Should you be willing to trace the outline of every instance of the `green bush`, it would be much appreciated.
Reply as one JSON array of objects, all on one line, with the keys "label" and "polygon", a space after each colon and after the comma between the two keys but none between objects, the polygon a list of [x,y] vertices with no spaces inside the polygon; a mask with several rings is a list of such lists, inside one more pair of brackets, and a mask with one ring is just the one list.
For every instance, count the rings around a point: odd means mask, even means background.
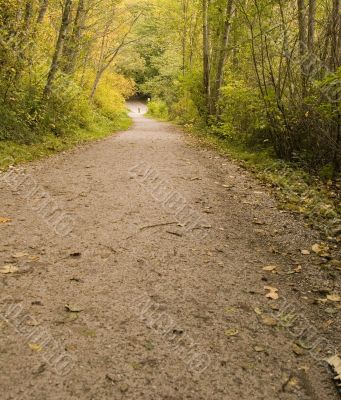
[{"label": "green bush", "polygon": [[169,111],[167,105],[164,101],[156,99],[148,103],[148,113],[149,115],[160,119],[167,120],[169,117]]}]

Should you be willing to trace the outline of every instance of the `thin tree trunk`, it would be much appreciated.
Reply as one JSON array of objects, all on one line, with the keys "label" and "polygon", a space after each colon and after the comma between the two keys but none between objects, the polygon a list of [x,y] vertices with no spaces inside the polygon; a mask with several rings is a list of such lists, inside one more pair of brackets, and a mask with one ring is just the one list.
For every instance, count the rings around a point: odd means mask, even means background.
[{"label": "thin tree trunk", "polygon": [[53,57],[48,75],[47,82],[43,93],[43,97],[48,97],[52,90],[52,86],[57,73],[59,67],[60,57],[62,53],[63,47],[65,40],[67,30],[70,23],[70,17],[72,5],[72,0],[64,0],[64,7],[61,24],[56,45]]},{"label": "thin tree trunk", "polygon": [[304,97],[306,93],[306,76],[307,78],[306,65],[307,41],[307,28],[306,7],[305,0],[297,0],[298,10],[298,14],[299,36],[299,46],[301,69],[302,93]]},{"label": "thin tree trunk", "polygon": [[309,0],[309,5],[308,26],[308,30],[307,47],[309,60],[309,64],[307,69],[308,77],[311,78],[311,76],[314,70],[314,64],[315,56],[314,58],[315,42],[315,35],[316,13],[316,0]]},{"label": "thin tree trunk", "polygon": [[209,0],[203,0],[203,48],[203,70],[204,92],[206,108],[206,116],[211,115],[210,103],[211,105],[211,94],[210,65],[210,50],[209,27],[209,22],[208,18],[209,10]]},{"label": "thin tree trunk", "polygon": [[37,19],[37,23],[40,24],[43,22],[44,18],[48,8],[49,0],[41,0],[40,5],[40,6]]},{"label": "thin tree trunk", "polygon": [[216,78],[214,91],[213,102],[213,106],[215,110],[217,117],[219,113],[219,107],[218,105],[220,97],[221,88],[223,84],[224,77],[224,73],[225,65],[227,57],[230,34],[232,23],[236,10],[234,4],[234,0],[227,0],[224,27],[220,49],[217,68]]},{"label": "thin tree trunk", "polygon": [[333,6],[331,18],[331,49],[330,66],[333,71],[340,66],[341,59],[340,50],[340,42],[339,38],[341,26],[340,28],[340,0],[333,0]]},{"label": "thin tree trunk", "polygon": [[26,3],[25,7],[24,20],[24,34],[27,34],[30,29],[32,20],[33,10],[33,1],[31,0],[27,0]]},{"label": "thin tree trunk", "polygon": [[188,21],[188,0],[182,0],[183,23],[182,38],[182,71],[183,75],[185,75],[186,69],[186,62],[187,42]]},{"label": "thin tree trunk", "polygon": [[308,50],[310,54],[313,54],[314,50],[315,33],[316,17],[316,0],[309,0],[309,7],[308,28],[308,35],[307,44]]},{"label": "thin tree trunk", "polygon": [[63,53],[65,61],[63,71],[67,74],[72,74],[75,69],[78,55],[84,22],[85,11],[85,7],[84,0],[79,0],[78,4],[73,28],[72,33],[70,37],[66,42],[64,46],[64,50]]},{"label": "thin tree trunk", "polygon": [[100,81],[103,74],[104,70],[98,70],[96,74],[96,75],[92,89],[90,96],[90,98],[92,101],[94,97],[98,87],[98,85]]}]

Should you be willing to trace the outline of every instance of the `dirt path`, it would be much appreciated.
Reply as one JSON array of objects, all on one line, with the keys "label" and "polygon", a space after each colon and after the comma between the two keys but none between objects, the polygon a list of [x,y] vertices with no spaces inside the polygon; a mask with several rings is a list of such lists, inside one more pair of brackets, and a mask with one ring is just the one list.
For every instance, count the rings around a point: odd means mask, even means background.
[{"label": "dirt path", "polygon": [[[1,307],[0,330],[0,396],[2,400],[109,399],[149,400],[168,399],[227,399],[338,399],[331,373],[319,359],[327,357],[341,344],[340,303],[325,301],[327,293],[340,293],[340,276],[321,266],[323,259],[316,255],[302,255],[301,251],[319,242],[318,236],[289,214],[280,212],[267,190],[252,179],[248,173],[212,151],[188,144],[183,134],[171,125],[150,120],[135,112],[133,129],[114,137],[2,174],[0,180],[1,216],[13,219],[0,225],[0,266],[7,265],[7,274],[0,273]],[[278,289],[279,300],[266,299],[264,285]],[[271,265],[278,266],[273,272],[265,272],[262,268]],[[304,330],[309,336],[295,345]],[[138,104],[130,104],[136,112]]]}]

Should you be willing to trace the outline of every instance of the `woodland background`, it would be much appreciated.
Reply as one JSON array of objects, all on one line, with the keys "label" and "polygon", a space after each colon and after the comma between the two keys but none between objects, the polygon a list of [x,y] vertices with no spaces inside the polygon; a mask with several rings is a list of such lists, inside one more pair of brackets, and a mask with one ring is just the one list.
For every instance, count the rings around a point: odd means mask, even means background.
[{"label": "woodland background", "polygon": [[[286,177],[303,178],[291,191],[308,199],[302,207],[317,208],[306,193],[306,186],[321,179],[320,191],[327,190],[331,201],[324,204],[326,213],[340,209],[341,133],[341,27],[340,0],[43,0],[0,0],[0,151],[4,165],[8,156],[16,162],[30,159],[66,148],[84,140],[96,139],[129,126],[124,100],[136,94],[145,99],[150,98],[149,114],[157,118],[173,120],[229,149],[236,156],[257,164],[266,172],[275,170]],[[291,167],[299,166],[299,174]]]}]

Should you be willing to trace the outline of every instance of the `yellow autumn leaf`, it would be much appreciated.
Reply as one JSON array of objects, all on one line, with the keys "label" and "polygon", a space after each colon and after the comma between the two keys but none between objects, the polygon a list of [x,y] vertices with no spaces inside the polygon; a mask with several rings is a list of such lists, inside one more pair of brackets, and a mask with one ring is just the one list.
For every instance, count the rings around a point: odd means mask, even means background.
[{"label": "yellow autumn leaf", "polygon": [[332,295],[327,295],[327,300],[334,302],[341,302],[341,296],[340,296],[336,294],[330,294]]},{"label": "yellow autumn leaf", "polygon": [[10,218],[0,217],[0,224],[2,224],[7,223],[12,221],[12,219]]},{"label": "yellow autumn leaf", "polygon": [[0,273],[5,274],[9,274],[14,273],[18,271],[18,267],[14,266],[16,265],[9,264],[8,265],[4,265],[4,266],[0,268]]},{"label": "yellow autumn leaf", "polygon": [[29,343],[29,346],[32,351],[36,351],[38,352],[42,351],[42,346],[40,344],[34,343]]},{"label": "yellow autumn leaf", "polygon": [[268,294],[267,292],[266,297],[271,299],[276,300],[279,298],[278,289],[270,286],[264,286],[264,289],[268,291]]}]

